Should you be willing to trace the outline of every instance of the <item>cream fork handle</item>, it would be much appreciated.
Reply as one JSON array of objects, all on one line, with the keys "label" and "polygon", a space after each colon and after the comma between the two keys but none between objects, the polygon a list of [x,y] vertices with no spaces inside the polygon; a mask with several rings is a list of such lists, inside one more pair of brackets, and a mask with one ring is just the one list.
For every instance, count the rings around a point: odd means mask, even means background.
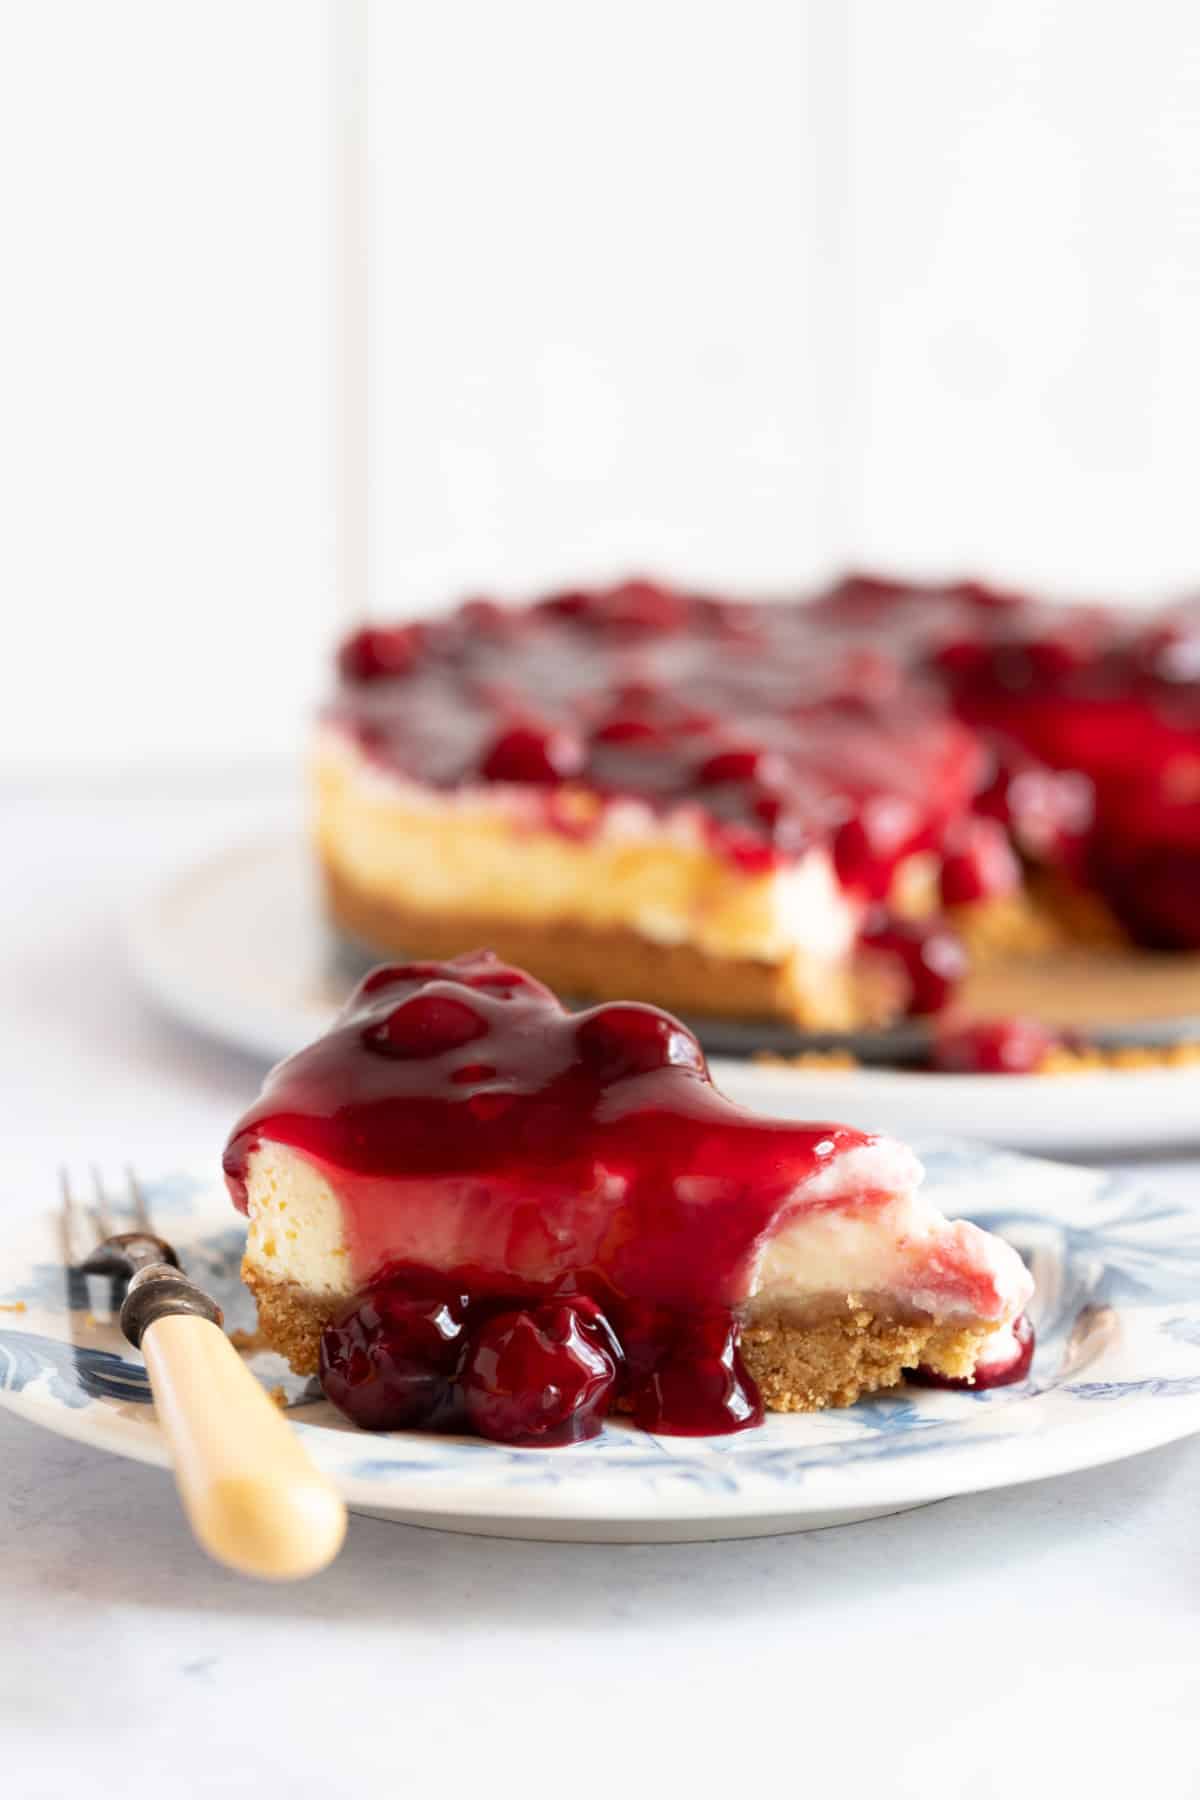
[{"label": "cream fork handle", "polygon": [[141,1345],[160,1423],[168,1441],[180,1496],[195,1536],[212,1557],[241,1573],[273,1581],[297,1580],[321,1571],[337,1556],[346,1532],[346,1507],[333,1485],[311,1460],[293,1430],[216,1323],[204,1317],[180,1313],[158,1317],[142,1332]]}]

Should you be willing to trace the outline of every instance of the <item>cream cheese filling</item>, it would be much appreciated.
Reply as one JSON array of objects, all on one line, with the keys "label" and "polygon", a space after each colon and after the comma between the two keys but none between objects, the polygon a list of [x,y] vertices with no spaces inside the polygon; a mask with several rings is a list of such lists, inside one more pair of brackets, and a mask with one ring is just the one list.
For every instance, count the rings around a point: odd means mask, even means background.
[{"label": "cream cheese filling", "polygon": [[696,808],[683,806],[664,816],[635,799],[602,806],[586,790],[558,790],[554,803],[586,829],[577,836],[546,823],[541,796],[497,784],[438,792],[374,764],[346,734],[326,725],[318,734],[313,760],[316,841],[325,863],[361,891],[404,910],[550,926],[570,923],[591,930],[625,929],[662,946],[686,944],[715,957],[786,963],[799,951],[819,960],[840,963],[852,947],[862,908],[841,889],[827,850],[815,847],[784,868],[760,874],[743,872],[711,847]]},{"label": "cream cheese filling", "polygon": [[[764,1246],[748,1284],[747,1315],[783,1313],[816,1298],[883,1294],[900,1309],[944,1319],[977,1318],[1004,1324],[1024,1308],[1033,1284],[1018,1255],[1006,1244],[964,1221],[948,1223],[933,1204],[916,1190],[922,1171],[913,1152],[891,1139],[848,1150],[797,1190],[798,1212]],[[294,1286],[318,1298],[340,1298],[354,1292],[358,1280],[346,1240],[340,1203],[324,1174],[302,1152],[266,1140],[251,1153],[247,1170],[249,1223],[245,1262],[261,1279]],[[961,1258],[973,1278],[958,1290],[944,1277],[948,1259]],[[940,1271],[941,1279],[931,1284],[930,1269]],[[838,1204],[864,1196],[860,1205]]]}]

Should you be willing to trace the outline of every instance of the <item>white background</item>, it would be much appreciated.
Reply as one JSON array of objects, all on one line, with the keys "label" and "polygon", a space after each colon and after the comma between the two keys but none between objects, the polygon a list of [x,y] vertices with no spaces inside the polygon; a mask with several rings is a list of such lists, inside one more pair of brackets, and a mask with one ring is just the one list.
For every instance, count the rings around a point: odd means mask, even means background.
[{"label": "white background", "polygon": [[[1150,592],[1191,582],[1199,565],[1194,496],[1200,370],[1200,16],[1182,0],[1135,9],[1029,0],[807,0],[616,0],[596,9],[538,0],[448,0],[439,6],[378,0],[371,10],[375,605],[403,611],[484,586],[495,590],[641,567],[745,587],[802,581],[849,557],[932,571],[971,568],[1086,593]],[[0,0],[0,344],[0,575],[9,649],[0,661],[0,766],[294,752],[336,627],[331,491],[329,6],[322,0]]]}]

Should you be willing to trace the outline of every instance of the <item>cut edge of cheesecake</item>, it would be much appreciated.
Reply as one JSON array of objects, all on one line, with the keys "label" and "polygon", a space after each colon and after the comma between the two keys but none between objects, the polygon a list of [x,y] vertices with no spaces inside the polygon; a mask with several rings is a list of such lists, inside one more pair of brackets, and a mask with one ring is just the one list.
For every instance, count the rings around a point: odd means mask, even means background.
[{"label": "cut edge of cheesecake", "polygon": [[[795,1412],[847,1406],[866,1394],[893,1387],[918,1363],[949,1377],[969,1380],[984,1344],[1025,1309],[1033,1282],[1015,1250],[967,1221],[950,1221],[917,1189],[923,1170],[912,1152],[892,1139],[875,1138],[846,1152],[797,1194],[797,1203],[777,1232],[760,1248],[739,1313],[743,1358],[769,1412]],[[261,1338],[301,1375],[317,1372],[321,1332],[363,1285],[343,1233],[340,1207],[329,1178],[302,1153],[267,1139],[249,1157],[246,1183],[249,1226],[242,1276],[257,1301]]]}]

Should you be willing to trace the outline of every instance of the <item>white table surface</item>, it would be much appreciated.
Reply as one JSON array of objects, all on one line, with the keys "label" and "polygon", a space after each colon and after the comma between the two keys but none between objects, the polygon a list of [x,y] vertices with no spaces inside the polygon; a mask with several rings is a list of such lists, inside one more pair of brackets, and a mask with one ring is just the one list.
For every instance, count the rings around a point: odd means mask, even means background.
[{"label": "white table surface", "polygon": [[[669,1548],[554,1546],[471,1539],[356,1518],[340,1562],[312,1583],[283,1591],[252,1586],[206,1563],[181,1524],[169,1475],[62,1442],[0,1410],[0,1788],[16,1800],[83,1794],[321,1796],[566,1794],[819,1793],[1003,1796],[1131,1792],[1200,1794],[1200,1440],[1181,1444],[1105,1470],[938,1505],[871,1524],[779,1539]],[[54,1164],[135,1160],[148,1169],[218,1153],[230,1120],[255,1091],[261,1070],[249,1059],[185,1035],[143,1003],[122,966],[119,911],[180,858],[275,822],[294,798],[280,775],[10,780],[1,790],[7,877],[0,885],[0,1114],[4,1122],[0,1209],[52,1203]],[[1165,1157],[1137,1165],[1150,1179],[1194,1189],[1200,1164]]]}]

